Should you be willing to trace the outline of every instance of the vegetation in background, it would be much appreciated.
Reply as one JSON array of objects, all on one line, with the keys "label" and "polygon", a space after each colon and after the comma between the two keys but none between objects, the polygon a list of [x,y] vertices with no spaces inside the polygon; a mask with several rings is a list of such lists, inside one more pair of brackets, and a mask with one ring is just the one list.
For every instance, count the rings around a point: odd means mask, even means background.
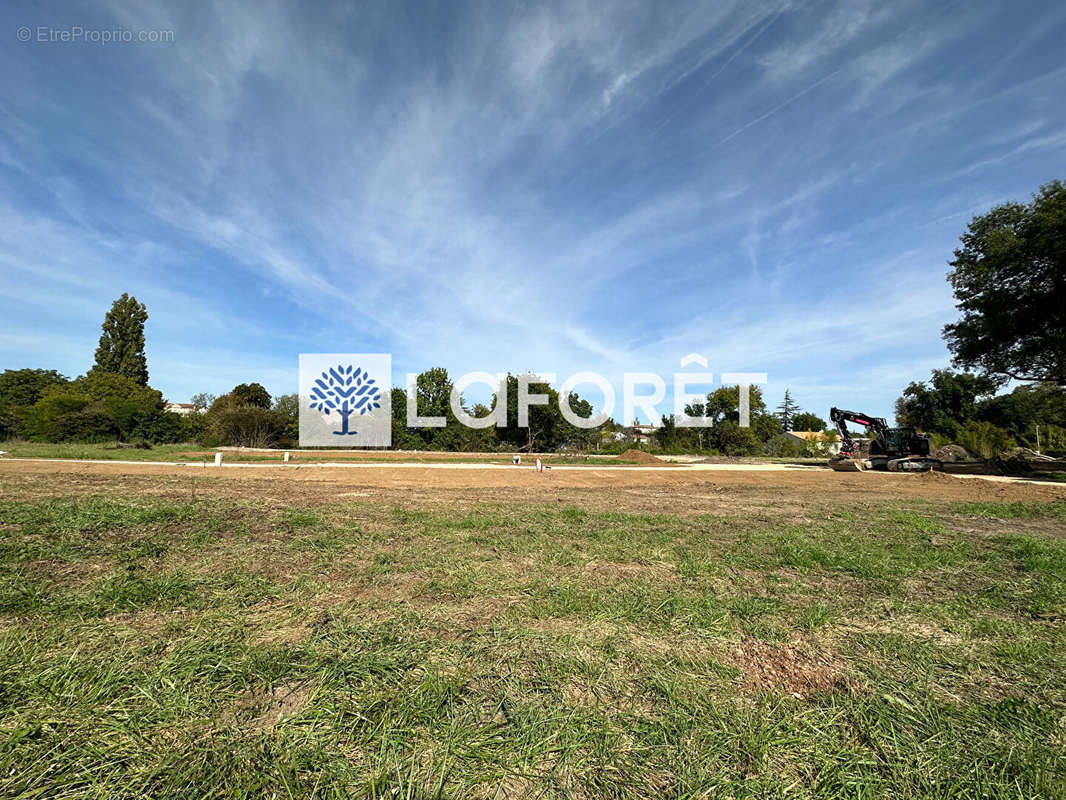
[{"label": "vegetation in background", "polygon": [[999,382],[1013,380],[1043,382],[1066,388],[1066,261],[1066,185],[1057,180],[1042,186],[1030,204],[1006,203],[974,218],[961,238],[962,246],[956,250],[949,277],[962,319],[944,327],[944,335],[957,367],[975,368]]},{"label": "vegetation in background", "polygon": [[102,325],[102,332],[96,352],[93,371],[124,376],[141,386],[148,386],[148,371],[145,350],[145,339],[144,326],[148,316],[145,305],[126,293],[115,300]]},{"label": "vegetation in background", "polygon": [[1007,451],[1016,446],[1014,440],[1003,430],[987,422],[977,421],[969,421],[956,437],[956,441],[969,452],[981,458],[987,459]]},{"label": "vegetation in background", "polygon": [[[995,455],[1016,443],[1054,453],[1066,451],[1066,283],[1066,186],[1056,180],[1042,187],[1030,204],[1006,203],[974,218],[961,238],[949,277],[962,318],[943,330],[956,366],[975,369],[976,373],[934,370],[929,382],[911,381],[896,403],[896,421],[934,435],[938,444],[955,442],[977,456]],[[106,314],[93,369],[74,381],[48,370],[6,370],[0,377],[0,438],[19,436],[37,441],[141,441],[157,443],[194,441],[204,445],[291,446],[298,440],[298,401],[295,396],[272,397],[260,383],[241,383],[219,399],[203,393],[193,398],[197,413],[180,417],[164,410],[160,394],[148,386],[144,325],[148,317],[144,304],[124,293]],[[610,421],[590,430],[573,426],[560,414],[558,392],[545,384],[535,384],[531,391],[549,395],[550,404],[531,406],[529,428],[517,427],[517,377],[508,374],[507,426],[473,430],[459,424],[450,408],[451,378],[443,367],[434,367],[417,376],[417,413],[446,419],[443,428],[408,428],[406,422],[406,393],[397,387],[392,390],[394,448],[456,451],[531,450],[621,451],[643,442],[639,433]],[[688,415],[710,419],[712,427],[686,427],[664,415],[654,443],[662,451],[787,456],[806,454],[813,447],[781,437],[785,430],[824,431],[825,419],[801,409],[787,389],[776,413],[768,412],[759,386],[750,387],[751,428],[739,428],[739,386],[722,386],[685,410]],[[568,400],[576,415],[589,419],[593,411],[589,402],[573,394]],[[996,396],[995,392],[1008,379],[1033,382]],[[465,410],[481,418],[492,409],[476,406]]]},{"label": "vegetation in background", "polygon": [[777,416],[784,431],[790,431],[794,429],[794,424],[795,418],[800,410],[799,405],[792,399],[789,388],[786,388],[782,402],[777,408]]},{"label": "vegetation in background", "polygon": [[898,424],[914,426],[925,432],[939,434],[954,440],[969,422],[978,418],[979,402],[994,395],[996,383],[988,377],[942,369],[933,371],[929,382],[911,382],[896,403],[895,414]]}]

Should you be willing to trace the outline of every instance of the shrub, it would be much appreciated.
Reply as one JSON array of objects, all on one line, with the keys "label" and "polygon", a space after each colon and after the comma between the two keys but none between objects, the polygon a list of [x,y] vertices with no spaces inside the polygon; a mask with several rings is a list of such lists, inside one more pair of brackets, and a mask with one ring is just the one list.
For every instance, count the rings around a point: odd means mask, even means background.
[{"label": "shrub", "polygon": [[791,458],[803,456],[806,448],[803,443],[785,434],[781,434],[769,440],[766,445],[766,451],[770,456]]},{"label": "shrub", "polygon": [[988,459],[1007,451],[1016,446],[1008,432],[988,422],[970,421],[962,430],[957,443],[970,452],[982,458]]},{"label": "shrub", "polygon": [[89,398],[83,395],[69,394],[47,393],[39,401],[32,406],[19,410],[17,427],[20,434],[33,441],[62,441],[60,420],[66,416],[82,410],[90,404]]},{"label": "shrub", "polygon": [[160,392],[138,384],[128,377],[93,370],[71,382],[54,384],[45,389],[33,406],[16,410],[17,433],[36,441],[96,441],[109,438],[126,438],[132,435],[140,420],[150,415],[162,413],[163,403]]},{"label": "shrub", "polygon": [[751,428],[741,428],[738,423],[731,421],[717,423],[712,430],[713,445],[725,455],[732,456],[754,455],[763,452],[763,446]]},{"label": "shrub", "polygon": [[55,441],[77,441],[88,442],[112,440],[120,436],[120,429],[103,404],[94,404],[80,410],[60,415],[53,422],[53,437]]},{"label": "shrub", "polygon": [[139,414],[134,420],[134,424],[127,435],[133,439],[145,440],[154,443],[176,443],[189,440],[186,427],[181,416],[172,412],[153,410],[146,413]]},{"label": "shrub", "polygon": [[244,447],[268,447],[274,444],[280,435],[283,425],[278,415],[270,410],[252,406],[223,408],[212,414],[209,423],[209,434],[220,443]]}]

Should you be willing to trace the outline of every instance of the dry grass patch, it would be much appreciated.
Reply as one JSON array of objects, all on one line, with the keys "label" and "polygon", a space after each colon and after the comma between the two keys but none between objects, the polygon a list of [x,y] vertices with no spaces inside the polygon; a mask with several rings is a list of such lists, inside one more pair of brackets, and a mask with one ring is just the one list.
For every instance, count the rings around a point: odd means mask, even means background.
[{"label": "dry grass patch", "polygon": [[305,684],[281,684],[264,689],[250,689],[240,696],[229,711],[223,716],[222,721],[224,725],[237,728],[246,733],[255,734],[268,733],[286,721],[306,710],[310,704],[312,692]]},{"label": "dry grass patch", "polygon": [[805,639],[798,638],[789,643],[774,643],[748,638],[723,653],[724,660],[741,671],[743,684],[752,690],[783,692],[801,700],[814,694],[851,689],[854,685],[843,663],[834,656]]}]

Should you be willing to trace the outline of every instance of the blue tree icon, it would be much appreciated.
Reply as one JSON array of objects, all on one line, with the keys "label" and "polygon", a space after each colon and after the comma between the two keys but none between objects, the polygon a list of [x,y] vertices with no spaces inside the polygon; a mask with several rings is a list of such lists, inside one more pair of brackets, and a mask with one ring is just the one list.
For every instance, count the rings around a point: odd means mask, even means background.
[{"label": "blue tree icon", "polygon": [[332,431],[336,435],[356,435],[357,431],[349,429],[349,419],[353,414],[362,415],[380,407],[381,391],[365,371],[352,365],[344,366],[339,365],[323,372],[320,378],[316,379],[311,389],[310,398],[310,408],[322,411],[328,417],[333,410],[341,416],[342,426],[341,431]]}]

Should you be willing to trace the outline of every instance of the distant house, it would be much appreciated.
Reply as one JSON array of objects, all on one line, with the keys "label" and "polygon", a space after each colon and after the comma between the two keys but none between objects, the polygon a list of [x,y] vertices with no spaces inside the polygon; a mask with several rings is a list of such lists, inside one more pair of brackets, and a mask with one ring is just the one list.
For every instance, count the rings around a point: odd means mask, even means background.
[{"label": "distant house", "polygon": [[638,424],[634,423],[629,429],[629,433],[638,443],[645,444],[651,443],[653,439],[659,431],[659,426],[647,424]]},{"label": "distant house", "polygon": [[176,413],[180,415],[186,415],[194,412],[196,409],[194,405],[190,403],[179,403],[167,402],[165,405],[165,411]]},{"label": "distant house", "polygon": [[840,443],[832,435],[822,432],[798,431],[787,431],[784,435],[798,442],[815,446],[822,452],[833,455],[839,453],[840,447]]}]

